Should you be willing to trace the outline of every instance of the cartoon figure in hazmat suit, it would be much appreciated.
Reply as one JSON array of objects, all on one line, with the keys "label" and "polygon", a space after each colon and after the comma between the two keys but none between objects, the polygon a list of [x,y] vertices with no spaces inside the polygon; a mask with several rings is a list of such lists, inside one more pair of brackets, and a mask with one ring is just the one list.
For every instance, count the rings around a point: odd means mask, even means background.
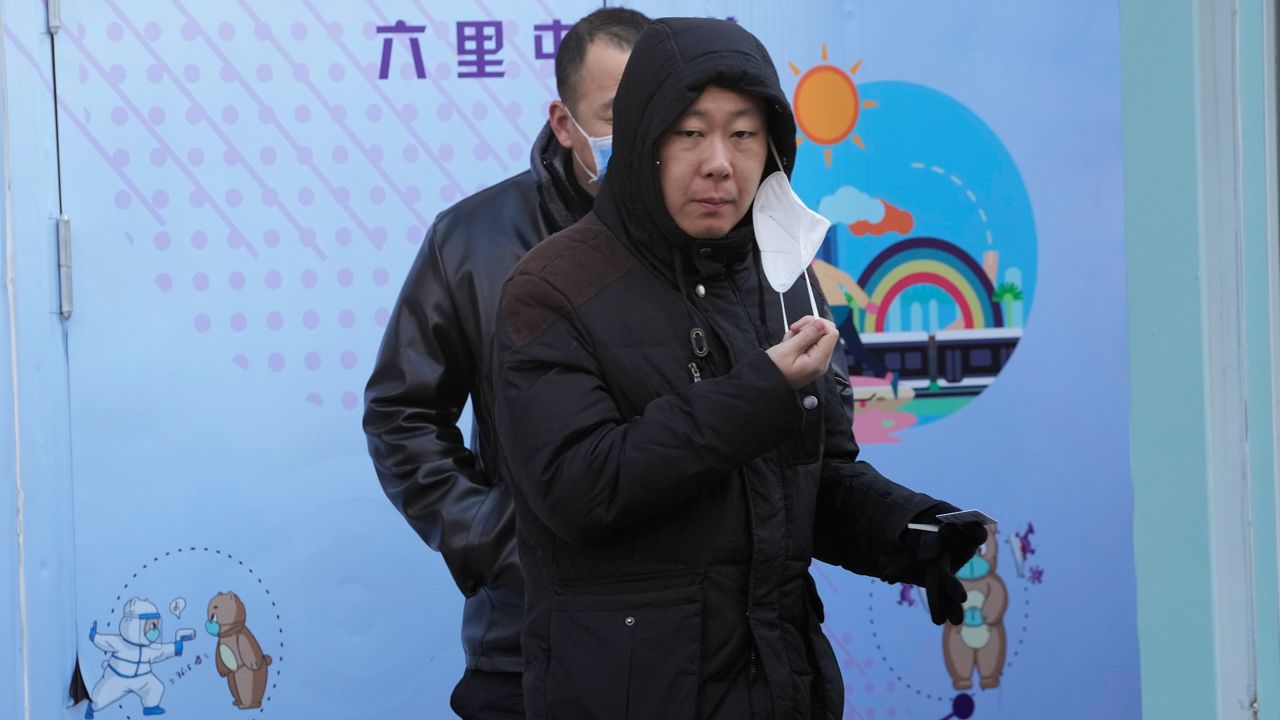
[{"label": "cartoon figure in hazmat suit", "polygon": [[194,631],[179,630],[174,643],[160,643],[161,631],[161,616],[155,604],[135,596],[124,604],[119,636],[97,633],[97,621],[93,623],[88,636],[95,646],[111,655],[103,664],[103,675],[91,692],[91,701],[84,718],[93,718],[96,711],[115,703],[129,693],[136,694],[142,702],[144,716],[165,714],[160,704],[165,688],[164,683],[151,671],[152,664],[183,654],[183,642],[194,638]]}]

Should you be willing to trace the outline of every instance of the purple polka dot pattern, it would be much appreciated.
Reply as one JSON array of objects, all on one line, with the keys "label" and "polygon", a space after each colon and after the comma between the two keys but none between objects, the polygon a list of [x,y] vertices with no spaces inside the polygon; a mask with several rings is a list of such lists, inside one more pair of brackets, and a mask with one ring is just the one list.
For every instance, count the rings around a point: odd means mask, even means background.
[{"label": "purple polka dot pattern", "polygon": [[[111,137],[106,160],[106,197],[122,230],[144,238],[139,248],[151,254],[146,291],[184,306],[185,327],[172,330],[205,338],[204,343],[232,342],[216,355],[221,364],[230,356],[238,371],[286,375],[305,372],[339,386],[316,383],[299,397],[315,408],[359,408],[360,392],[351,387],[359,358],[377,346],[401,280],[434,216],[448,204],[523,168],[537,125],[532,109],[543,109],[554,88],[527,72],[553,63],[532,59],[532,42],[518,33],[535,19],[506,24],[508,54],[504,65],[509,78],[530,78],[530,83],[458,78],[454,57],[438,53],[434,43],[455,44],[453,10],[429,21],[425,79],[418,78],[406,45],[397,40],[389,79],[378,80],[380,39],[375,26],[393,21],[318,3],[316,13],[285,18],[238,10],[234,4],[226,12],[210,8],[191,20],[182,12],[161,16],[146,6],[123,6],[94,33],[82,26],[81,97],[69,98],[100,137]],[[311,347],[295,348],[299,333],[307,333]]]}]

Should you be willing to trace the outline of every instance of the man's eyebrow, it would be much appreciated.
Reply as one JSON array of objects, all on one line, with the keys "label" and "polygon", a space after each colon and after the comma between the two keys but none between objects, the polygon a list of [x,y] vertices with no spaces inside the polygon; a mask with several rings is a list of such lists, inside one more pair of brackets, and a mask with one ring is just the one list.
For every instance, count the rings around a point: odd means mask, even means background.
[{"label": "man's eyebrow", "polygon": [[[751,106],[747,106],[734,111],[730,115],[731,119],[747,116],[757,115],[762,117],[763,115],[758,108]],[[709,116],[708,112],[699,108],[691,108],[682,115],[680,119],[699,118],[705,118]]]}]

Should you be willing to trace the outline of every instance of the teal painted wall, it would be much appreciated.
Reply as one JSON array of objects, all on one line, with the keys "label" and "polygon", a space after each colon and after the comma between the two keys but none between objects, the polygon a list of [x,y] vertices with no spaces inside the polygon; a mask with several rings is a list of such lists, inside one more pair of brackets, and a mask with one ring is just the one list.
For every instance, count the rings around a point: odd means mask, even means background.
[{"label": "teal painted wall", "polygon": [[1266,720],[1280,720],[1280,590],[1277,577],[1280,560],[1277,556],[1277,494],[1275,431],[1276,415],[1274,377],[1276,338],[1272,338],[1274,303],[1268,286],[1280,273],[1280,250],[1268,236],[1268,194],[1275,203],[1275,187],[1267,188],[1268,163],[1277,163],[1275,137],[1268,143],[1266,120],[1266,69],[1269,62],[1275,71],[1275,57],[1268,58],[1263,34],[1269,22],[1275,22],[1274,11],[1269,18],[1264,11],[1265,0],[1241,0],[1239,50],[1243,216],[1248,387],[1249,467],[1253,480],[1252,494],[1254,541],[1253,546],[1255,581],[1257,669],[1260,716]]},{"label": "teal painted wall", "polygon": [[[1261,718],[1280,718],[1280,632],[1277,628],[1276,513],[1272,377],[1272,316],[1267,273],[1274,273],[1275,250],[1268,253],[1266,167],[1271,161],[1266,148],[1264,68],[1272,60],[1263,56],[1263,0],[1240,0],[1238,17],[1239,47],[1213,47],[1214,59],[1197,56],[1197,16],[1201,3],[1191,0],[1125,0],[1121,14],[1124,92],[1126,237],[1131,367],[1131,437],[1143,705],[1145,718],[1219,718],[1218,677],[1215,661],[1212,543],[1206,437],[1204,376],[1211,349],[1205,346],[1200,199],[1204,174],[1199,166],[1196,68],[1207,60],[1238,62],[1241,178],[1247,384],[1249,436],[1247,440],[1253,527],[1254,588],[1240,587],[1239,592],[1254,592],[1258,692]],[[1207,247],[1230,251],[1231,234],[1209,238]]]},{"label": "teal painted wall", "polygon": [[1209,584],[1193,578],[1208,578],[1210,566],[1204,443],[1170,442],[1170,438],[1204,438],[1204,401],[1187,380],[1204,375],[1199,348],[1200,326],[1195,103],[1192,0],[1130,0],[1121,4],[1126,223],[1131,382],[1131,470],[1134,487],[1134,524],[1144,716],[1148,718],[1215,717],[1213,636],[1204,629],[1213,609]]}]

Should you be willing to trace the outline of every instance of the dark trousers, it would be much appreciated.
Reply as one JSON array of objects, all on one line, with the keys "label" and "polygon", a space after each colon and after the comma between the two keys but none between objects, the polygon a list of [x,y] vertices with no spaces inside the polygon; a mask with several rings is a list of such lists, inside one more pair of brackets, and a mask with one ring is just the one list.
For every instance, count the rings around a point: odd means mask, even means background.
[{"label": "dark trousers", "polygon": [[523,702],[522,675],[518,673],[494,673],[468,669],[454,690],[450,699],[451,708],[462,720],[524,720],[525,716]]}]

